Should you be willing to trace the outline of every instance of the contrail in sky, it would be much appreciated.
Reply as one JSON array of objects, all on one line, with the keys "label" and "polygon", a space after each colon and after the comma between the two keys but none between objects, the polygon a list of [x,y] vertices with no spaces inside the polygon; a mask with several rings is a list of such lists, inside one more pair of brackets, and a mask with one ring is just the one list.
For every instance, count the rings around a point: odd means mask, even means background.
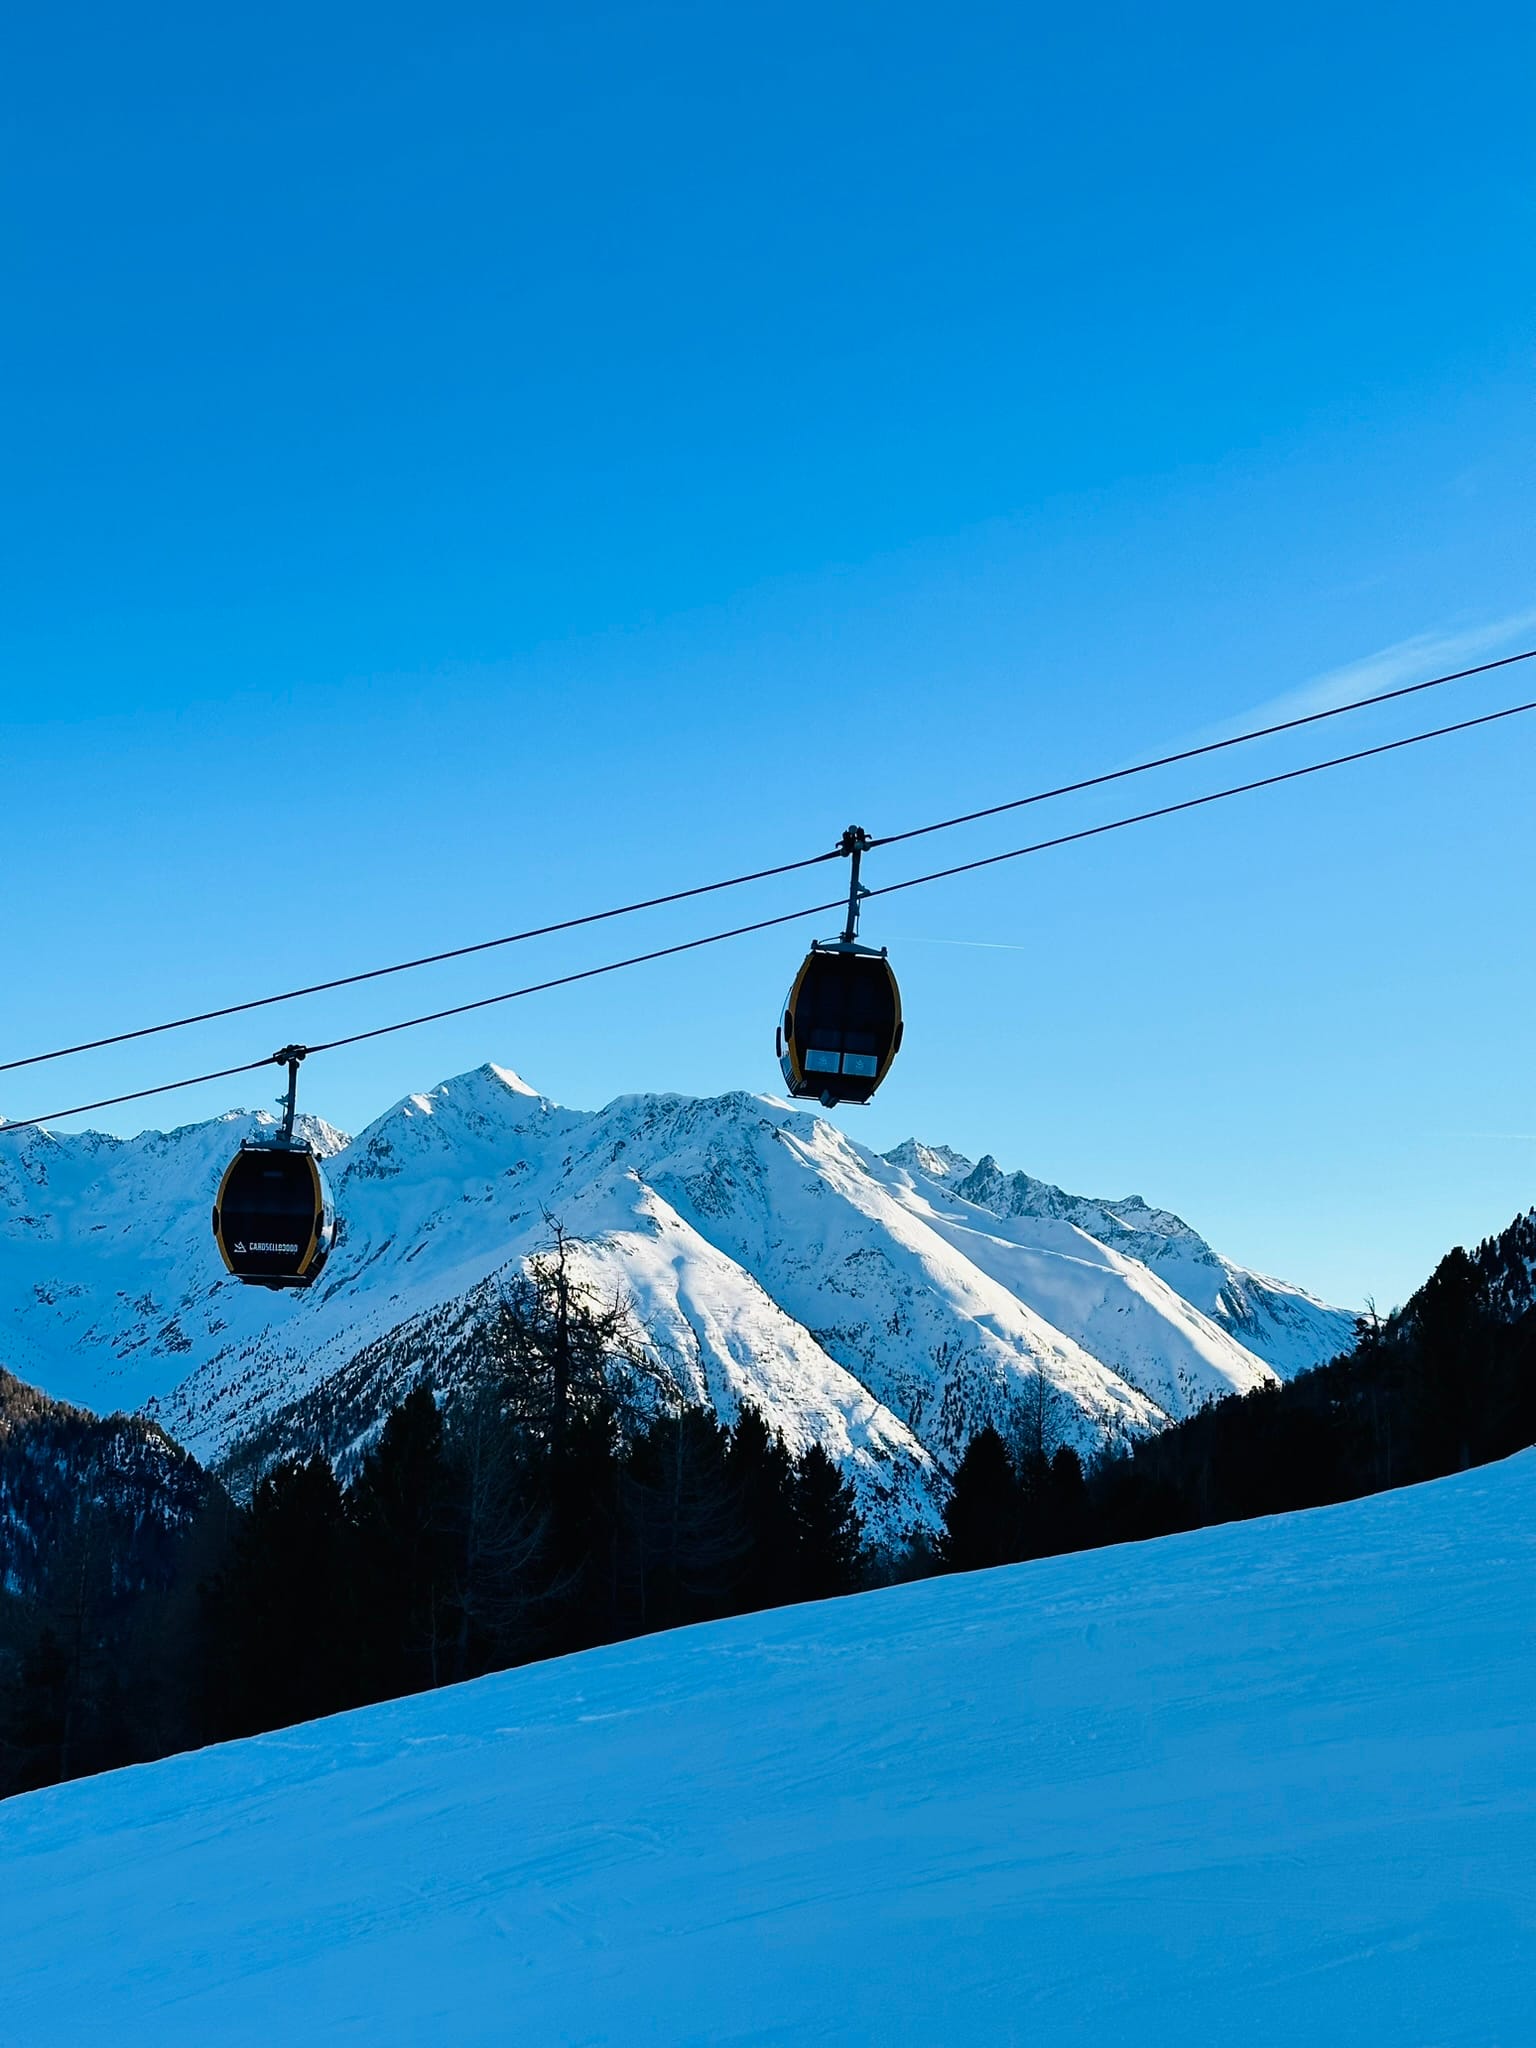
[{"label": "contrail in sky", "polygon": [[911,944],[940,945],[989,950],[1036,951],[1036,948],[1022,943],[987,941],[975,941],[945,938],[921,937],[913,935],[891,935],[888,944]]}]

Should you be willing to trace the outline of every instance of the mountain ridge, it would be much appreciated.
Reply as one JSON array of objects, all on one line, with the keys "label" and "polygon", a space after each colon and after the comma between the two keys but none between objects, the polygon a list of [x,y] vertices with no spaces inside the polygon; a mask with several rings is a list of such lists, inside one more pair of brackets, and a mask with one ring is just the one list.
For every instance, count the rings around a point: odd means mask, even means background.
[{"label": "mountain ridge", "polygon": [[1321,1361],[1329,1345],[1342,1350],[1352,1339],[1352,1313],[1332,1308],[1304,1289],[1226,1259],[1175,1212],[1150,1205],[1140,1194],[1119,1198],[1080,1197],[1019,1171],[1008,1173],[988,1153],[975,1163],[947,1147],[930,1147],[912,1138],[883,1156],[890,1161],[915,1168],[951,1187],[966,1200],[1002,1216],[1050,1217],[1072,1222],[1101,1242],[1127,1252],[1162,1275],[1190,1304],[1226,1327],[1284,1378]]},{"label": "mountain ridge", "polygon": [[[854,1478],[873,1524],[890,1532],[933,1519],[938,1478],[982,1421],[1007,1425],[1036,1375],[1053,1408],[1055,1433],[1083,1450],[1146,1433],[1211,1398],[1268,1382],[1277,1369],[1174,1283],[1216,1292],[1260,1279],[1222,1260],[1186,1225],[1171,1260],[1149,1230],[1054,1189],[1050,1200],[1101,1219],[1110,1243],[1027,1192],[1047,1186],[933,1146],[881,1157],[810,1109],[742,1091],[700,1099],[674,1094],[621,1096],[598,1111],[571,1110],[540,1095],[511,1070],[488,1064],[399,1101],[353,1139],[313,1119],[300,1124],[328,1159],[341,1225],[326,1275],[308,1295],[274,1297],[229,1280],[207,1235],[207,1206],[228,1151],[272,1117],[243,1111],[134,1140],[20,1131],[0,1152],[0,1354],[22,1377],[90,1408],[141,1408],[212,1466],[261,1441],[354,1456],[385,1404],[426,1364],[449,1386],[477,1321],[560,1220],[588,1285],[631,1298],[653,1354],[683,1393],[729,1417],[750,1399],[797,1449],[820,1440]],[[1265,1283],[1310,1306],[1311,1363],[1344,1347],[1353,1319],[1279,1283]]]}]

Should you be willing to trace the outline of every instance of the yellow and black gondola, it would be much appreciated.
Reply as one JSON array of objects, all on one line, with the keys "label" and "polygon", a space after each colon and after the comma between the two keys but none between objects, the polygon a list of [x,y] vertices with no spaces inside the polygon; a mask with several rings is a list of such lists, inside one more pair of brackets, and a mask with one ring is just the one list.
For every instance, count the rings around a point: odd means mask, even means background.
[{"label": "yellow and black gondola", "polygon": [[791,1096],[816,1098],[826,1105],[867,1103],[885,1077],[900,1046],[903,1030],[898,986],[885,952],[861,947],[845,948],[837,942],[816,942],[799,971],[787,998],[778,1037],[781,1070]]},{"label": "yellow and black gondola", "polygon": [[244,1142],[223,1173],[212,1213],[213,1235],[227,1270],[242,1282],[276,1288],[304,1288],[320,1276],[334,1240],[336,1219],[319,1155],[307,1141],[295,1137],[293,1130],[297,1064],[303,1056],[302,1048],[287,1048],[278,1056],[289,1064],[289,1094],[283,1127],[270,1139]]},{"label": "yellow and black gondola", "polygon": [[776,1052],[790,1096],[817,1099],[825,1106],[868,1103],[885,1077],[902,1043],[903,1025],[899,987],[885,950],[861,945],[857,940],[859,905],[865,893],[859,882],[860,856],[870,841],[861,828],[850,827],[839,849],[852,857],[852,867],[847,925],[838,939],[814,942],[791,985],[776,1032]]}]

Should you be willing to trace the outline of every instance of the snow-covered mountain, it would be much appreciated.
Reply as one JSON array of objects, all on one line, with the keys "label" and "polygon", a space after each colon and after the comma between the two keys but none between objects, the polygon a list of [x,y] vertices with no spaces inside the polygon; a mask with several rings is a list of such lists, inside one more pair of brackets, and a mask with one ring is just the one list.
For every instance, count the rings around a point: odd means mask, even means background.
[{"label": "snow-covered mountain", "polygon": [[1536,1456],[1330,1508],[663,1633],[0,1803],[0,1975],[6,2048],[111,2042],[129,2048],[541,2043],[1039,2045],[1043,2048],[1344,2048],[1386,2043],[1491,2048],[1529,2042],[1536,1821],[1536,1633],[1530,1627]]},{"label": "snow-covered mountain", "polygon": [[1354,1313],[1329,1306],[1299,1287],[1243,1267],[1219,1254],[1181,1218],[1138,1197],[1080,1198],[1022,1172],[1005,1173],[989,1154],[976,1164],[946,1147],[930,1147],[911,1139],[885,1157],[940,1181],[965,1200],[1004,1218],[1044,1218],[1064,1220],[1153,1270],[1190,1304],[1223,1327],[1285,1379],[1339,1353],[1352,1343]]},{"label": "snow-covered mountain", "polygon": [[305,1295],[246,1289],[223,1274],[207,1226],[221,1165],[259,1118],[246,1113],[128,1140],[19,1130],[0,1141],[0,1363],[52,1393],[97,1409],[144,1408],[206,1463],[320,1444],[344,1457],[421,1368],[450,1381],[477,1324],[557,1221],[576,1240],[583,1278],[631,1298],[657,1361],[686,1393],[732,1417],[743,1399],[754,1401],[797,1449],[819,1438],[857,1479],[867,1512],[888,1528],[931,1516],[934,1466],[949,1464],[983,1419],[1007,1423],[1031,1388],[1047,1394],[1054,1434],[1083,1448],[1156,1428],[1214,1397],[1264,1383],[1275,1369],[1260,1352],[1295,1303],[1282,1370],[1331,1355],[1347,1341],[1350,1317],[1221,1261],[1187,1226],[1144,1207],[1014,1197],[1042,1185],[915,1144],[882,1159],[816,1113],[759,1095],[622,1097],[596,1113],[563,1109],[502,1068],[487,1066],[402,1101],[353,1140],[317,1121],[303,1127],[329,1160],[341,1231],[323,1279]]}]

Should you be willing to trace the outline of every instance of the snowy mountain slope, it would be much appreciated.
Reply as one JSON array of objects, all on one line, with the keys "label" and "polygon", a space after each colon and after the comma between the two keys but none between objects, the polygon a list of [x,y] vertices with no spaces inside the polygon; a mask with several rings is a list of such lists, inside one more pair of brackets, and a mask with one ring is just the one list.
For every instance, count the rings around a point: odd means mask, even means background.
[{"label": "snowy mountain slope", "polygon": [[1116,1200],[1077,1197],[1021,1172],[1006,1174],[989,1155],[975,1164],[946,1147],[930,1147],[910,1139],[884,1157],[1003,1218],[1059,1219],[1150,1269],[1187,1302],[1287,1379],[1352,1347],[1356,1312],[1328,1306],[1301,1288],[1241,1266],[1219,1254],[1180,1217],[1134,1196]]},{"label": "snowy mountain slope", "polygon": [[767,1296],[751,1275],[730,1265],[611,1155],[613,1138],[590,1116],[558,1109],[500,1070],[486,1069],[396,1106],[351,1145],[322,1130],[343,1229],[324,1278],[308,1296],[278,1296],[229,1282],[208,1239],[206,1216],[223,1162],[253,1120],[238,1116],[147,1140],[55,1140],[33,1132],[0,1153],[0,1297],[10,1309],[0,1341],[35,1382],[96,1408],[142,1405],[207,1462],[227,1454],[247,1433],[266,1432],[280,1448],[311,1448],[281,1417],[398,1333],[458,1337],[437,1350],[398,1344],[366,1412],[351,1418],[365,1432],[425,1362],[451,1369],[477,1311],[489,1312],[501,1280],[548,1243],[548,1213],[591,1243],[584,1256],[597,1284],[629,1294],[666,1367],[688,1393],[733,1416],[742,1397],[756,1402],[796,1448],[818,1439],[851,1470],[878,1531],[932,1518],[931,1458],[907,1429]]},{"label": "snowy mountain slope", "polygon": [[244,1114],[130,1140],[24,1131],[0,1141],[0,1361],[55,1394],[98,1409],[143,1406],[207,1463],[258,1447],[348,1453],[421,1368],[451,1381],[477,1326],[521,1264],[548,1243],[551,1216],[584,1244],[579,1254],[595,1286],[633,1298],[660,1370],[729,1417],[750,1398],[798,1449],[816,1437],[844,1461],[882,1526],[932,1517],[933,1464],[950,1462],[981,1420],[1006,1421],[1041,1372],[1054,1391],[1057,1434],[1088,1449],[1109,1435],[1143,1432],[1219,1393],[1262,1383],[1270,1369],[1146,1264],[1057,1217],[995,1213],[956,1187],[957,1156],[927,1151],[928,1166],[882,1161],[817,1114],[754,1095],[624,1097],[595,1113],[560,1108],[503,1069],[488,1066],[397,1104],[353,1141],[321,1124],[307,1126],[328,1156],[342,1226],[323,1280],[305,1296],[245,1289],[225,1277],[207,1232],[208,1207],[224,1160],[254,1120]]},{"label": "snowy mountain slope", "polygon": [[[552,1214],[576,1240],[575,1271],[600,1294],[628,1298],[659,1369],[680,1392],[731,1417],[750,1399],[797,1449],[819,1440],[857,1479],[864,1509],[892,1531],[931,1511],[931,1459],[917,1438],[768,1294],[751,1273],[724,1256],[619,1157],[609,1132],[576,1121],[501,1077],[481,1075],[410,1100],[360,1138],[336,1177],[338,1211],[347,1217],[346,1239],[324,1277],[314,1318],[300,1317],[280,1374],[289,1401],[311,1392],[357,1355],[360,1336],[376,1341],[419,1327],[420,1342],[392,1346],[412,1367],[420,1359],[451,1383],[462,1343],[432,1341],[454,1333],[462,1341],[524,1261],[547,1247]],[[160,1404],[171,1432],[196,1441],[216,1416],[228,1442],[262,1420],[269,1404],[259,1384],[247,1391],[245,1358],[218,1351]]]},{"label": "snowy mountain slope", "polygon": [[[62,1137],[38,1129],[19,1132],[0,1141],[0,1293],[5,1363],[52,1394],[99,1412],[138,1407],[147,1394],[176,1377],[167,1362],[186,1357],[193,1345],[176,1316],[213,1287],[223,1268],[194,1245],[227,1158],[253,1129],[273,1124],[271,1116],[233,1113],[208,1123],[121,1140],[96,1133]],[[316,1119],[300,1119],[304,1134],[330,1157],[346,1140]],[[224,1290],[226,1306],[238,1314],[238,1289]]]},{"label": "snowy mountain slope", "polygon": [[1214,1398],[1255,1386],[1270,1375],[1254,1371],[1253,1357],[1222,1328],[1196,1310],[1152,1269],[1102,1244],[1074,1224],[1033,1217],[978,1215],[970,1203],[913,1180],[905,1200],[973,1265],[1040,1309],[1057,1327],[1070,1331],[1093,1355],[1113,1361],[1117,1373],[1172,1417],[1184,1414]]},{"label": "snowy mountain slope", "polygon": [[1536,1641],[1528,1622],[1536,1546],[1536,1455],[1349,1505],[681,1630],[0,1804],[0,1963],[7,2048],[110,2039],[119,2048],[326,2042],[841,2043],[1358,2048],[1360,2042],[1511,2045],[1527,2039],[1536,1896]]},{"label": "snowy mountain slope", "polygon": [[[954,1250],[914,1204],[896,1198],[880,1163],[825,1120],[754,1096],[728,1096],[709,1101],[653,1099],[630,1126],[631,1104],[620,1104],[638,1170],[732,1258],[760,1276],[767,1290],[940,1456],[953,1457],[982,1419],[1003,1420],[1037,1369],[1062,1392],[1064,1434],[1087,1442],[1105,1428],[1144,1430],[1162,1419],[1153,1404],[1015,1293]],[[1233,1366],[1255,1383],[1263,1372],[1245,1358]]]}]

